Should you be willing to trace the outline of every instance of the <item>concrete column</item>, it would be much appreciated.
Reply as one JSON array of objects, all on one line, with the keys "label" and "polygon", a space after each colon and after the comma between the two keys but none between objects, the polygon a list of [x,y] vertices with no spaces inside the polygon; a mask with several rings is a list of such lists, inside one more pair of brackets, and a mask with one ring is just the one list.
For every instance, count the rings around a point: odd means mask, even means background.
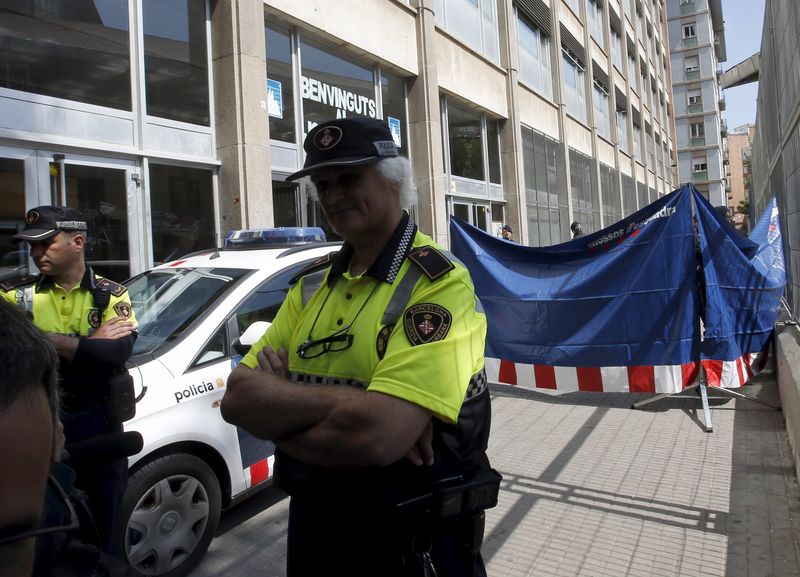
[{"label": "concrete column", "polygon": [[270,175],[270,158],[266,104],[266,63],[263,1],[259,0],[217,0],[212,3],[212,58],[215,99],[215,118],[217,155],[221,162],[219,185],[221,228],[223,234],[232,229],[241,228],[269,227],[273,225],[272,193]]},{"label": "concrete column", "polygon": [[434,0],[416,0],[412,3],[418,11],[416,24],[419,59],[419,76],[409,83],[408,103],[411,158],[418,201],[417,212],[417,221],[419,228],[443,246],[448,246],[448,219],[445,195],[446,189],[442,143],[442,131],[439,98],[438,76],[435,47],[436,35],[434,20]]},{"label": "concrete column", "polygon": [[503,190],[506,202],[506,210],[505,221],[512,226],[518,243],[528,244],[527,209],[524,176],[524,151],[518,102],[519,85],[518,80],[519,70],[517,46],[518,42],[515,32],[513,0],[504,0],[498,4],[498,12],[500,36],[500,52],[501,62],[506,71],[508,118],[500,132],[500,147]]}]

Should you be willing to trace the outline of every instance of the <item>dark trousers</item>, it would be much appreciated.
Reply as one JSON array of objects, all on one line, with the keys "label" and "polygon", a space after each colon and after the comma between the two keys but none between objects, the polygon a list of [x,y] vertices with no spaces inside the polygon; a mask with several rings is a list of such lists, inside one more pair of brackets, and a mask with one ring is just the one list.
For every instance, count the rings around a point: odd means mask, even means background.
[{"label": "dark trousers", "polygon": [[[412,552],[412,539],[426,532],[421,528],[409,529],[389,517],[385,511],[371,503],[336,502],[336,496],[327,498],[305,497],[292,497],[290,504],[287,558],[287,577],[345,576],[350,577],[414,577],[422,575],[417,556]],[[436,529],[430,555],[438,577],[487,577],[481,555],[473,556],[464,550],[462,534],[455,522]],[[416,550],[424,547],[419,538]]]},{"label": "dark trousers", "polygon": [[[111,461],[88,458],[81,458],[81,455],[75,455],[68,463],[76,471],[75,487],[85,492],[89,499],[89,507],[96,525],[100,539],[99,546],[103,552],[117,557],[121,556],[121,545],[122,537],[119,526],[120,521],[122,498],[127,485],[128,475],[127,459],[119,459]],[[122,432],[122,424],[109,422],[104,408],[98,405],[84,410],[67,412],[62,415],[67,445],[102,435]]]}]

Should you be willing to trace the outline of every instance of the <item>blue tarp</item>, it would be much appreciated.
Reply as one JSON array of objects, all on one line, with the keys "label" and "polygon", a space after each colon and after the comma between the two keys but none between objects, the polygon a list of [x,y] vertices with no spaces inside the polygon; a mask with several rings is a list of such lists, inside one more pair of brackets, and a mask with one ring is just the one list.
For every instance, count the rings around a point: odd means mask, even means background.
[{"label": "blue tarp", "polygon": [[[486,356],[527,364],[576,367],[678,365],[703,357],[729,361],[744,352],[760,352],[775,321],[785,276],[775,262],[782,259],[777,221],[757,226],[750,241],[724,221],[692,186],[688,184],[605,229],[562,244],[546,247],[526,247],[492,236],[451,216],[451,250],[469,269],[488,319]],[[701,344],[700,323],[702,301],[700,294],[703,269],[707,277],[705,321],[707,340]],[[691,201],[697,205],[699,248],[696,244]],[[702,250],[703,268],[698,267],[698,248]]]}]

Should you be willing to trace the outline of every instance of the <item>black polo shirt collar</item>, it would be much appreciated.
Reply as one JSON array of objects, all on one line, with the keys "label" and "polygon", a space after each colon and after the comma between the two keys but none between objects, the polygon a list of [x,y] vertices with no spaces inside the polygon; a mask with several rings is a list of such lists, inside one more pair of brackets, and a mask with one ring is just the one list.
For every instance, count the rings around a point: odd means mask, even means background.
[{"label": "black polo shirt collar", "polygon": [[[410,252],[417,229],[416,224],[411,220],[409,215],[404,211],[401,219],[387,244],[377,258],[367,270],[364,275],[373,277],[388,283],[394,282],[402,264]],[[342,248],[336,255],[331,265],[331,269],[328,278],[328,285],[332,286],[336,281],[348,268],[354,252],[353,246],[345,242]]]},{"label": "black polo shirt collar", "polygon": [[[90,266],[86,265],[84,274],[79,284],[80,287],[92,291],[96,288],[96,282],[94,273]],[[42,274],[36,284],[36,292],[53,288],[56,284],[55,280],[50,276]]]}]

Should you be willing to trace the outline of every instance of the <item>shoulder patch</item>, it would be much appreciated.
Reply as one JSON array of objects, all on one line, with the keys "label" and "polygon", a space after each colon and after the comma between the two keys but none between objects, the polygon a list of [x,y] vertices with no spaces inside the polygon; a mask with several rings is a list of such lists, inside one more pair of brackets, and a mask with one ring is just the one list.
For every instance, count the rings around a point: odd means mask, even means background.
[{"label": "shoulder patch", "polygon": [[439,305],[431,303],[422,303],[410,307],[404,314],[404,325],[405,333],[412,345],[419,345],[441,340],[445,338],[452,323],[452,315],[447,309]]},{"label": "shoulder patch", "polygon": [[431,246],[423,246],[409,253],[409,258],[420,267],[430,280],[434,280],[439,278],[456,267],[451,260],[435,248]]},{"label": "shoulder patch", "polygon": [[328,267],[337,254],[335,251],[315,260],[289,280],[289,284],[292,285],[296,284],[302,277],[314,272]]},{"label": "shoulder patch", "polygon": [[96,286],[102,289],[107,290],[114,296],[118,297],[122,295],[127,291],[126,287],[120,284],[105,278],[101,279],[98,279]]},{"label": "shoulder patch", "polygon": [[37,280],[37,277],[31,275],[26,274],[8,279],[5,281],[0,283],[0,290],[10,290],[21,287],[34,284]]}]

